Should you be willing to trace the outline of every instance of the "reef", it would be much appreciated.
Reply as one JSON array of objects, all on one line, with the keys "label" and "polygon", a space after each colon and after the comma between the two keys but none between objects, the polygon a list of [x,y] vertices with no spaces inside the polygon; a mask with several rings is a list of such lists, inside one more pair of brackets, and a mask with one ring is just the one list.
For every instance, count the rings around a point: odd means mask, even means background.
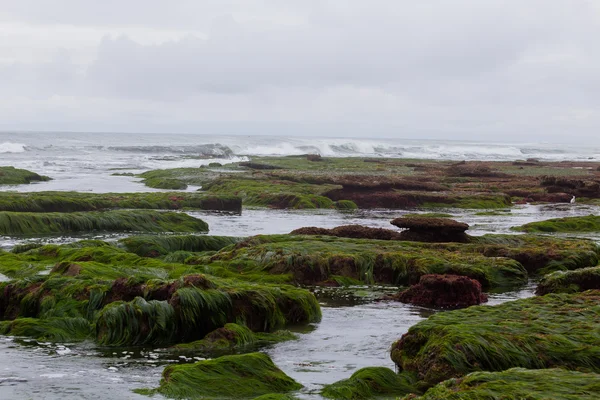
[{"label": "reef", "polygon": [[224,276],[239,277],[257,276],[282,277],[283,281],[305,284],[345,285],[351,283],[410,285],[418,283],[421,276],[429,274],[448,274],[465,276],[477,280],[484,290],[496,288],[508,288],[524,284],[529,277],[557,270],[569,270],[588,267],[597,265],[600,249],[593,241],[559,239],[526,235],[487,235],[473,238],[470,243],[431,243],[390,240],[354,239],[326,236],[260,235],[240,242],[234,246],[225,248],[214,254],[190,259],[185,262],[207,265],[208,271]]},{"label": "reef", "polygon": [[600,290],[600,266],[585,268],[572,271],[558,271],[545,275],[538,284],[536,291],[536,295],[544,295],[550,293],[573,293],[580,292],[592,289],[596,289]]},{"label": "reef", "polygon": [[428,242],[461,242],[465,243],[470,241],[469,236],[464,232],[469,228],[468,224],[459,222],[449,218],[419,217],[403,217],[392,220],[391,224],[401,228],[406,229],[400,234],[401,240],[406,240]]},{"label": "reef", "polygon": [[116,211],[92,212],[57,213],[0,212],[0,235],[29,236],[83,232],[195,232],[199,233],[208,232],[208,224],[201,220],[182,213],[150,211],[145,210],[127,211],[120,210]]},{"label": "reef", "polygon": [[0,192],[0,211],[27,212],[66,212],[93,211],[125,209],[192,210],[228,211],[241,213],[242,207],[241,198],[234,196],[216,196],[194,193],[111,193],[102,194],[71,192],[37,192],[29,193],[7,192]]},{"label": "reef", "polygon": [[51,178],[23,169],[18,169],[14,167],[10,166],[0,166],[0,185],[10,185],[29,184],[33,182],[40,182],[47,181],[51,180]]},{"label": "reef", "polygon": [[575,217],[568,217],[552,219],[530,223],[517,227],[512,228],[515,230],[532,233],[535,232],[543,233],[558,232],[568,232],[572,233],[579,232],[596,232],[600,231],[600,216],[590,215],[589,216]]},{"label": "reef", "polygon": [[475,371],[502,371],[516,367],[532,369],[561,368],[586,372],[600,372],[600,363],[597,355],[600,350],[600,332],[597,327],[600,314],[600,291],[588,291],[576,294],[555,294],[514,301],[495,306],[475,306],[465,309],[438,313],[412,327],[392,346],[391,355],[399,370],[417,374],[420,387],[426,388],[448,379],[461,377]]},{"label": "reef", "polygon": [[462,308],[487,302],[487,297],[482,291],[481,284],[476,280],[464,276],[450,275],[438,275],[432,274],[421,276],[418,284],[412,286],[406,290],[394,295],[387,297],[390,299],[421,306],[425,306],[443,308]]},{"label": "reef", "polygon": [[209,167],[150,171],[141,175],[149,185],[156,187],[156,182],[176,182],[180,184],[201,186],[204,193],[211,194],[241,196],[245,206],[277,208],[332,208],[344,201],[350,201],[360,208],[377,208],[400,209],[414,207],[432,208],[445,207],[484,209],[509,208],[514,202],[569,202],[573,195],[586,199],[600,199],[600,179],[597,173],[597,162],[482,162],[478,161],[462,162],[415,160],[344,158],[317,158],[304,155],[284,157],[254,157],[248,162],[227,165],[217,169]]},{"label": "reef", "polygon": [[321,316],[319,305],[313,294],[306,290],[285,285],[258,284],[206,275],[189,265],[167,262],[159,259],[142,257],[100,241],[84,241],[67,245],[46,245],[19,253],[0,252],[0,273],[12,279],[0,284],[0,329],[3,334],[30,336],[37,339],[67,341],[91,339],[105,346],[137,346],[142,345],[167,346],[192,342],[204,339],[209,343],[220,328],[233,329],[237,323],[239,332],[249,330],[257,343],[290,339],[292,335],[278,334],[262,335],[258,333],[272,333],[290,324],[300,324],[318,321]]},{"label": "reef", "polygon": [[600,397],[600,375],[595,373],[586,373],[561,369],[536,369],[512,368],[501,372],[473,372],[464,377],[447,380],[431,388],[423,396],[412,395],[406,396],[403,400],[438,400],[511,399],[545,400],[550,399],[579,400],[592,400]]}]

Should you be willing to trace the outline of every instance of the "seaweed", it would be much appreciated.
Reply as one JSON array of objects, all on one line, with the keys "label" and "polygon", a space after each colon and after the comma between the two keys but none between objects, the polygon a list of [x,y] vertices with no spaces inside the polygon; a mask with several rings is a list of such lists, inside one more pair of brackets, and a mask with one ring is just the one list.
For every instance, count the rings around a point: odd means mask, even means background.
[{"label": "seaweed", "polygon": [[352,400],[376,398],[382,398],[393,399],[411,393],[418,392],[415,386],[416,378],[408,373],[398,374],[388,368],[382,367],[368,367],[359,370],[352,374],[350,378],[325,386],[321,393],[323,397],[332,399],[347,400]]},{"label": "seaweed", "polygon": [[208,399],[249,399],[259,396],[278,393],[287,393],[299,390],[302,386],[277,368],[268,355],[261,353],[249,353],[251,354],[223,356],[215,359],[197,362],[193,364],[173,365],[166,367],[159,388],[152,390],[137,390],[138,393],[147,394],[157,393],[169,398]]},{"label": "seaweed", "polygon": [[10,166],[0,166],[0,185],[8,185],[29,184],[33,182],[40,182],[47,181],[51,180],[51,178],[23,169],[18,169],[14,167]]},{"label": "seaweed", "polygon": [[600,397],[600,374],[588,373],[558,369],[547,369],[531,370],[520,368],[512,368],[501,372],[473,372],[464,377],[447,380],[431,388],[422,396],[409,396],[404,399],[421,400],[442,400],[446,399],[465,400],[490,399],[517,399],[540,400],[550,399],[571,400],[592,400]]},{"label": "seaweed", "polygon": [[182,213],[138,210],[134,211],[116,211],[73,213],[35,213],[13,212],[0,212],[0,234],[5,235],[25,236],[37,235],[100,231],[125,232],[208,232],[208,226],[204,221]]},{"label": "seaweed", "polygon": [[558,218],[535,222],[512,228],[514,230],[528,232],[539,232],[543,233],[560,232],[596,232],[600,231],[600,216],[590,215],[589,216],[571,217]]},{"label": "seaweed", "polygon": [[457,378],[475,371],[501,371],[515,367],[538,369],[559,367],[587,372],[600,372],[600,331],[597,326],[600,315],[599,291],[589,291],[576,294],[555,294],[514,301],[495,306],[475,306],[464,309],[436,314],[412,327],[392,346],[391,357],[400,370],[418,374],[420,386],[427,387],[450,378]]},{"label": "seaweed", "polygon": [[584,268],[572,271],[556,271],[543,277],[538,284],[536,291],[536,295],[544,295],[550,293],[574,293],[592,289],[600,289],[600,266]]}]

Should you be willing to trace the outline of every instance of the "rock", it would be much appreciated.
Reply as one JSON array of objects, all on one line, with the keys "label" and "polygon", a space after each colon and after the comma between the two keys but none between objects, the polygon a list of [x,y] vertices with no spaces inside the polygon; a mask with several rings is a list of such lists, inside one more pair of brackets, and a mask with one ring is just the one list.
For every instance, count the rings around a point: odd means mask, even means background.
[{"label": "rock", "polygon": [[481,291],[481,285],[477,280],[469,278],[465,276],[428,274],[421,276],[419,283],[404,291],[389,297],[392,299],[407,303],[423,306],[439,307],[444,308],[461,308],[480,304],[487,301],[487,296]]},{"label": "rock", "polygon": [[402,217],[391,220],[391,224],[401,228],[408,229],[400,233],[400,240],[431,242],[469,242],[469,237],[465,232],[469,227],[467,223],[462,223],[452,219],[446,218],[416,217]]},{"label": "rock", "polygon": [[323,161],[321,155],[317,154],[308,154],[306,157],[308,161],[316,162],[319,161]]},{"label": "rock", "polygon": [[364,239],[389,240],[400,240],[401,234],[395,231],[381,228],[375,228],[358,225],[346,225],[330,229],[314,227],[310,227],[300,228],[293,231],[289,234],[302,235],[324,235],[349,238]]}]

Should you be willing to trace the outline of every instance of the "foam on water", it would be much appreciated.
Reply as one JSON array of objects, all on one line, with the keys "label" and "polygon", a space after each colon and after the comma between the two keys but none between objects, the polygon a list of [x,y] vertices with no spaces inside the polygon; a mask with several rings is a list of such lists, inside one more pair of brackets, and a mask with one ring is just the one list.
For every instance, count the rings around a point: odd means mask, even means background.
[{"label": "foam on water", "polygon": [[0,153],[22,153],[26,151],[26,145],[21,143],[5,142],[4,143],[0,143]]}]

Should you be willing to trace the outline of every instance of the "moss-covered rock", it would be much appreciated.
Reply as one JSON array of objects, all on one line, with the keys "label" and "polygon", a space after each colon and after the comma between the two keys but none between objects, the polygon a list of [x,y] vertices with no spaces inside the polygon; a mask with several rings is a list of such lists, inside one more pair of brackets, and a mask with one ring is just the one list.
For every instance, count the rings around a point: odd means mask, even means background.
[{"label": "moss-covered rock", "polygon": [[35,213],[13,212],[0,212],[0,235],[6,235],[25,236],[99,231],[120,232],[208,232],[208,226],[204,221],[182,213],[137,210],[135,211],[116,211],[73,213]]},{"label": "moss-covered rock", "polygon": [[28,184],[34,182],[48,181],[51,179],[49,177],[40,175],[36,173],[23,169],[18,169],[11,166],[0,166],[0,185],[9,185]]},{"label": "moss-covered rock", "polygon": [[392,346],[391,357],[400,370],[417,374],[421,385],[427,387],[450,378],[457,378],[475,371],[501,371],[515,367],[538,369],[559,367],[591,372],[600,372],[600,292],[589,291],[571,295],[564,294],[558,295],[553,294],[505,303],[497,306],[479,306],[436,314],[412,327]]},{"label": "moss-covered rock", "polygon": [[464,377],[447,380],[431,388],[422,396],[408,396],[404,400],[451,400],[502,399],[517,399],[540,400],[552,399],[571,400],[592,400],[600,397],[600,375],[595,373],[585,373],[560,369],[547,369],[531,370],[520,368],[513,368],[502,372],[474,372]]},{"label": "moss-covered rock", "polygon": [[529,223],[512,229],[527,232],[539,232],[543,233],[560,232],[596,232],[600,231],[600,216],[590,215],[588,216],[559,218]]},{"label": "moss-covered rock", "polygon": [[138,391],[144,394],[158,393],[168,398],[207,399],[251,399],[259,396],[277,393],[287,393],[299,390],[302,386],[284,373],[274,365],[268,355],[261,353],[252,353],[250,354],[225,356],[210,360],[201,361],[194,364],[172,365],[165,368],[159,388],[151,391],[146,390]]},{"label": "moss-covered rock", "polygon": [[29,212],[63,212],[92,211],[122,209],[155,209],[174,210],[185,209],[241,212],[241,198],[233,196],[212,196],[196,193],[90,193],[68,192],[37,192],[29,193],[7,192],[0,192],[0,211]]},{"label": "moss-covered rock", "polygon": [[208,334],[201,340],[183,344],[179,344],[175,346],[177,349],[192,350],[203,353],[210,353],[237,350],[241,348],[252,346],[276,343],[296,339],[297,337],[289,331],[277,331],[273,333],[269,333],[253,332],[245,326],[233,323],[229,323],[224,326],[213,331]]},{"label": "moss-covered rock", "polygon": [[408,374],[398,374],[388,368],[382,367],[368,367],[356,371],[350,378],[325,386],[322,391],[322,396],[326,398],[344,400],[352,400],[378,398],[379,399],[394,399],[410,393],[416,392],[415,381],[415,377]]},{"label": "moss-covered rock", "polygon": [[144,257],[155,257],[162,256],[179,251],[192,252],[217,251],[228,246],[239,242],[242,238],[219,236],[198,235],[178,236],[169,235],[167,236],[134,236],[123,239],[118,242],[128,251]]},{"label": "moss-covered rock", "polygon": [[556,271],[543,277],[538,284],[536,291],[536,295],[544,295],[550,293],[573,293],[580,292],[592,289],[600,289],[600,266],[595,267],[584,268],[572,271]]}]

